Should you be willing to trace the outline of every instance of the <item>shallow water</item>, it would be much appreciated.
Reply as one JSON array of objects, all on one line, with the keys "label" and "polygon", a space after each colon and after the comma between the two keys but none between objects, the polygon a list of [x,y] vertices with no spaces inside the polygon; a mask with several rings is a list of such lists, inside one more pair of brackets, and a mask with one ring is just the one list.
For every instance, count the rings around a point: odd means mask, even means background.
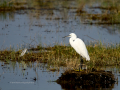
[{"label": "shallow water", "polygon": [[[13,48],[17,48],[17,49],[22,47],[25,48],[29,48],[30,46],[34,46],[33,47],[39,44],[43,46],[52,46],[56,44],[69,44],[69,38],[61,38],[72,32],[77,34],[77,36],[83,40],[87,45],[87,42],[93,41],[93,42],[97,41],[101,41],[102,43],[106,43],[106,44],[110,43],[114,43],[115,44],[120,42],[120,34],[119,25],[98,25],[92,24],[94,25],[88,24],[83,24],[85,20],[84,17],[78,15],[74,12],[78,9],[74,8],[72,9],[68,9],[69,5],[71,5],[71,7],[75,7],[79,5],[80,4],[76,2],[78,1],[60,1],[56,2],[53,0],[53,4],[50,4],[52,8],[50,10],[48,7],[49,5],[45,7],[44,5],[41,7],[37,7],[37,5],[31,5],[29,6],[34,7],[36,6],[37,8],[30,10],[29,9],[25,10],[21,10],[5,12],[0,12],[0,49],[4,49],[12,47]],[[92,12],[99,13],[100,10],[97,10],[97,9],[93,11],[93,9],[91,10],[86,7],[86,11],[90,11]],[[50,2],[45,1],[48,3]],[[38,0],[34,1],[36,2]]]},{"label": "shallow water", "polygon": [[51,72],[45,68],[43,68],[43,65],[39,63],[32,63],[28,65],[27,64],[25,68],[23,64],[22,65],[22,61],[21,63],[15,62],[10,62],[10,64],[5,64],[2,62],[0,62],[0,90],[24,90],[22,89],[30,90],[34,90],[32,89],[39,90],[37,89],[46,90],[50,90],[48,89],[54,90],[59,89],[59,90],[61,89],[60,85],[56,84],[58,83],[52,82],[54,81],[60,76],[61,72],[55,71],[57,72]]},{"label": "shallow water", "polygon": [[[0,61],[0,89],[3,90],[14,90],[12,89],[17,90],[21,90],[25,89],[34,90],[32,89],[39,90],[62,90],[62,87],[58,84],[55,82],[54,81],[58,79],[61,75],[62,72],[64,72],[64,69],[61,68],[60,71],[57,71],[53,72],[48,70],[46,66],[47,66],[47,65],[39,63],[40,62],[33,62],[35,63],[29,62],[25,64],[23,61],[19,62],[14,62],[10,61],[9,64],[5,64],[5,62]],[[115,90],[119,90],[120,86],[120,76],[119,69],[117,68],[106,68],[107,69],[105,70],[112,71],[115,76],[118,80],[119,81],[114,84],[114,86],[113,84],[111,88],[103,88],[106,90],[110,89]],[[96,89],[98,88],[91,87],[91,89]],[[81,89],[83,88],[81,87],[80,87]],[[98,89],[100,89],[99,87]],[[85,87],[84,88],[85,90]]]},{"label": "shallow water", "polygon": [[[97,41],[95,40],[101,41],[104,43],[119,43],[120,41],[119,36],[120,36],[119,32],[115,29],[117,27],[111,26],[103,26],[89,25],[81,24],[79,20],[72,20],[67,23],[62,22],[65,20],[48,20],[44,19],[34,20],[34,18],[33,17],[33,22],[31,22],[29,17],[27,17],[27,14],[20,15],[16,13],[14,14],[15,16],[14,21],[9,20],[1,21],[0,22],[0,47],[1,49],[12,46],[13,47],[18,48],[22,46],[23,45],[28,45],[26,46],[33,45],[38,45],[39,43],[43,45],[44,46],[52,46],[56,44],[68,44],[69,42],[69,38],[61,38],[67,35],[72,32],[76,33],[78,37],[84,40],[84,42],[91,41]],[[42,26],[39,26],[40,25]]]}]

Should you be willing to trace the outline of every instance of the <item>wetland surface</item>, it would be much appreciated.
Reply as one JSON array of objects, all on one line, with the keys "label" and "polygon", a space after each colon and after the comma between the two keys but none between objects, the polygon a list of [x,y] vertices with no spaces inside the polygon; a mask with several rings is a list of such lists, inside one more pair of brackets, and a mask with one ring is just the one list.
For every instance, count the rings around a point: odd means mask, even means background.
[{"label": "wetland surface", "polygon": [[[111,44],[115,45],[120,43],[120,27],[119,23],[120,19],[119,16],[120,12],[119,7],[119,0],[114,0],[114,2],[111,0],[109,2],[101,0],[92,0],[94,1],[88,0],[89,1],[83,0],[46,0],[21,0],[21,2],[18,0],[0,0],[0,50],[13,50],[17,51],[20,49],[28,48],[28,49],[39,46],[46,47],[57,45],[69,46],[69,38],[61,38],[72,32],[78,34],[76,35],[80,38],[88,45],[92,42],[93,43],[99,42],[106,45]],[[61,90],[69,88],[64,88],[55,82],[62,74],[67,68],[62,66],[58,69],[54,71],[55,67],[51,66],[39,61],[39,60],[35,61],[31,61],[25,62],[24,58],[14,61],[8,58],[4,60],[0,59],[0,90],[5,90],[9,89],[10,90],[14,89],[17,90],[17,89],[21,90],[25,89],[34,90],[32,89],[39,90]],[[108,87],[94,87],[96,86],[91,87],[91,90],[96,89],[115,90],[119,90],[120,86],[120,67],[116,65],[117,66],[107,67],[100,67],[100,68],[108,71],[112,71],[115,77],[118,81]],[[116,57],[113,56],[109,59],[113,61],[112,57],[120,63],[119,54],[118,50]],[[80,86],[81,87],[76,87],[73,89],[82,89],[86,90],[87,88]],[[56,56],[55,59],[56,61]]]}]

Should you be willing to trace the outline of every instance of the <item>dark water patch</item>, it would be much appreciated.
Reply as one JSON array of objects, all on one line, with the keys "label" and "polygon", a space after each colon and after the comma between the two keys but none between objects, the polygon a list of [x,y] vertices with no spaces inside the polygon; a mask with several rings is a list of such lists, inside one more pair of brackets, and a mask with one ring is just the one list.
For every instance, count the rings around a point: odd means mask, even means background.
[{"label": "dark water patch", "polygon": [[37,80],[37,78],[35,77],[30,79],[32,79],[32,81],[36,82]]},{"label": "dark water patch", "polygon": [[21,70],[25,70],[27,69],[23,69]]}]

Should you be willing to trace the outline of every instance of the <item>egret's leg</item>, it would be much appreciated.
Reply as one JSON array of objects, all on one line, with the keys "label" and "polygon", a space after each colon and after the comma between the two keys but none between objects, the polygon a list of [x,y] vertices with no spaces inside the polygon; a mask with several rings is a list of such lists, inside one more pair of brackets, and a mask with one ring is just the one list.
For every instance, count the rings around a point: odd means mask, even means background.
[{"label": "egret's leg", "polygon": [[82,56],[80,56],[80,62],[79,71],[82,70],[83,60]]}]

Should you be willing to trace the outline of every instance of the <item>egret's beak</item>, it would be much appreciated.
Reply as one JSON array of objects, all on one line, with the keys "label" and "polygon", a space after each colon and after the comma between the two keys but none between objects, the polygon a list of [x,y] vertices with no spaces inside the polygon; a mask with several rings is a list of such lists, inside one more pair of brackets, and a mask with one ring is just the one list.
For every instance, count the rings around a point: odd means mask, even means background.
[{"label": "egret's beak", "polygon": [[62,37],[63,38],[69,37],[71,35],[66,36]]}]

